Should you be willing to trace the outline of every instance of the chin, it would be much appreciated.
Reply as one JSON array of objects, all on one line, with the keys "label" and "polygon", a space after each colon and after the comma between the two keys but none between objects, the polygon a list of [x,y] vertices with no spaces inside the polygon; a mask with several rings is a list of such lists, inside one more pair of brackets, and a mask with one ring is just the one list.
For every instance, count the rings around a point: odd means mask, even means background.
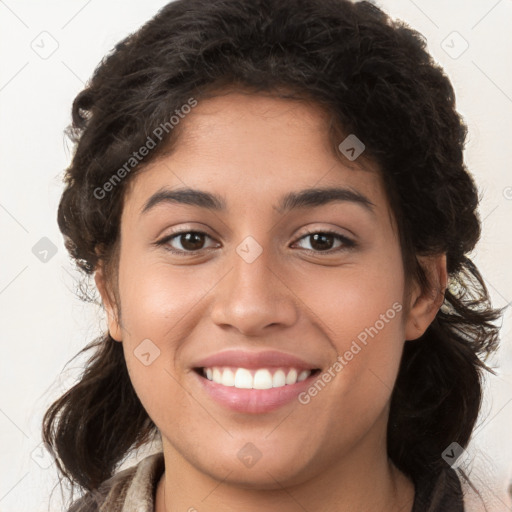
[{"label": "chin", "polygon": [[[214,467],[211,466],[207,467],[202,464],[195,466],[201,471],[207,474],[212,478],[218,481],[244,489],[265,490],[281,490],[285,486],[290,486],[299,485],[311,478],[311,466],[304,461],[298,461],[296,456],[292,456],[288,459],[274,457],[267,459],[262,455],[260,459],[251,466],[247,466],[237,458],[228,458],[222,457],[222,462]],[[219,461],[221,457],[215,459]]]}]

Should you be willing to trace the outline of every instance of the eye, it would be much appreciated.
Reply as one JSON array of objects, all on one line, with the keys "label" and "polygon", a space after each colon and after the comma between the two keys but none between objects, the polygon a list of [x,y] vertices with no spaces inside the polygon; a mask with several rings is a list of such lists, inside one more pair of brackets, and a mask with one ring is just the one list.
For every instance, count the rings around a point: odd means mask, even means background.
[{"label": "eye", "polygon": [[[306,251],[316,253],[332,253],[355,248],[357,244],[352,240],[338,233],[329,230],[306,233],[295,244],[308,240],[311,248],[303,247]],[[167,236],[156,242],[156,245],[165,247],[165,249],[175,254],[193,254],[204,249],[209,249],[204,245],[207,239],[213,240],[209,235],[204,232],[198,231],[181,231]]]},{"label": "eye", "polygon": [[[295,244],[296,244],[302,241],[309,241],[311,249],[305,248],[307,251],[316,253],[323,252],[332,253],[350,249],[356,247],[356,243],[352,240],[336,232],[327,230],[328,231],[317,231],[308,233],[300,238]],[[335,246],[336,242],[338,242],[339,246]]]},{"label": "eye", "polygon": [[[165,237],[157,242],[155,244],[165,246],[166,249],[175,254],[193,253],[204,249],[205,239],[211,239],[211,237],[205,233],[200,231],[181,231]],[[182,247],[176,247],[173,244],[178,245]]]}]

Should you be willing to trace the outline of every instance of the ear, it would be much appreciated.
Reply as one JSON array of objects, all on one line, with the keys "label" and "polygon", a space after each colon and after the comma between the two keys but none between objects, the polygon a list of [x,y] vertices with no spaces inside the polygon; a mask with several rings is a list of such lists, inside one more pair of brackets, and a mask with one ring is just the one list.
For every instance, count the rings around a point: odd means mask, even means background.
[{"label": "ear", "polygon": [[415,283],[414,290],[410,298],[409,311],[405,325],[405,340],[414,340],[422,336],[434,319],[444,300],[445,291],[447,286],[446,253],[441,254],[432,256],[419,256],[418,259],[424,270],[431,287],[430,290],[420,290],[420,283]]},{"label": "ear", "polygon": [[118,309],[113,293],[110,292],[107,280],[105,277],[104,269],[101,263],[96,270],[94,279],[101,296],[108,318],[108,329],[111,337],[118,342],[122,341],[122,332],[119,320]]}]

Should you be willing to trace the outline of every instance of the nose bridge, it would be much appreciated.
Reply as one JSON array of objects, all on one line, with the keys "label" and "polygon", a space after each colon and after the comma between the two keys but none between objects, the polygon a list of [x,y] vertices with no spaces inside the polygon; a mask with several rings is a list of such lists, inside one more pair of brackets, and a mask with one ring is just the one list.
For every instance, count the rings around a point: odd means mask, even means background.
[{"label": "nose bridge", "polygon": [[216,293],[212,316],[214,321],[218,324],[230,325],[237,329],[245,334],[256,334],[267,326],[279,324],[291,326],[297,319],[297,312],[293,299],[293,295],[283,283],[275,264],[272,260],[270,251],[257,246],[254,240],[246,239],[236,248],[230,260],[231,270],[225,278]]},{"label": "nose bridge", "polygon": [[[272,285],[276,279],[272,269],[276,264],[271,253],[272,234],[259,231],[258,226],[250,225],[252,226],[245,225],[245,232],[252,232],[255,236],[249,235],[245,236],[233,249],[229,263],[232,269],[230,279],[233,288],[238,291],[237,295],[242,299],[244,295],[258,295],[265,296],[267,300],[272,300]],[[244,232],[240,231],[239,236]]]},{"label": "nose bridge", "polygon": [[[261,299],[265,298],[266,302],[275,300],[276,296],[276,279],[275,272],[272,268],[268,250],[262,251],[260,255],[251,254],[254,250],[248,243],[243,243],[237,249],[237,254],[232,258],[233,264],[233,269],[231,278],[233,282],[233,288],[238,291],[237,295],[242,299],[246,294]],[[247,251],[245,255],[241,253]]]}]

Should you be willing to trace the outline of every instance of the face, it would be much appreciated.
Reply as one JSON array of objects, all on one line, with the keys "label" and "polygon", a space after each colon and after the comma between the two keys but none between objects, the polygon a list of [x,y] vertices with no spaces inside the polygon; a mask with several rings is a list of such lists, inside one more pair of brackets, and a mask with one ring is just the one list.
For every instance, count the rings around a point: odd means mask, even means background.
[{"label": "face", "polygon": [[[175,151],[134,176],[126,193],[122,216],[117,294],[120,300],[120,321],[116,320],[116,305],[108,300],[101,270],[95,277],[107,307],[111,336],[122,342],[130,378],[142,404],[161,432],[166,457],[211,476],[262,488],[280,483],[299,483],[356,455],[366,461],[384,448],[389,401],[405,340],[419,338],[438,311],[414,288],[407,318],[403,268],[399,242],[377,167],[335,156],[328,143],[326,115],[317,107],[299,102],[235,92],[200,102],[184,120],[182,137]],[[324,191],[307,195],[312,188]]]}]

